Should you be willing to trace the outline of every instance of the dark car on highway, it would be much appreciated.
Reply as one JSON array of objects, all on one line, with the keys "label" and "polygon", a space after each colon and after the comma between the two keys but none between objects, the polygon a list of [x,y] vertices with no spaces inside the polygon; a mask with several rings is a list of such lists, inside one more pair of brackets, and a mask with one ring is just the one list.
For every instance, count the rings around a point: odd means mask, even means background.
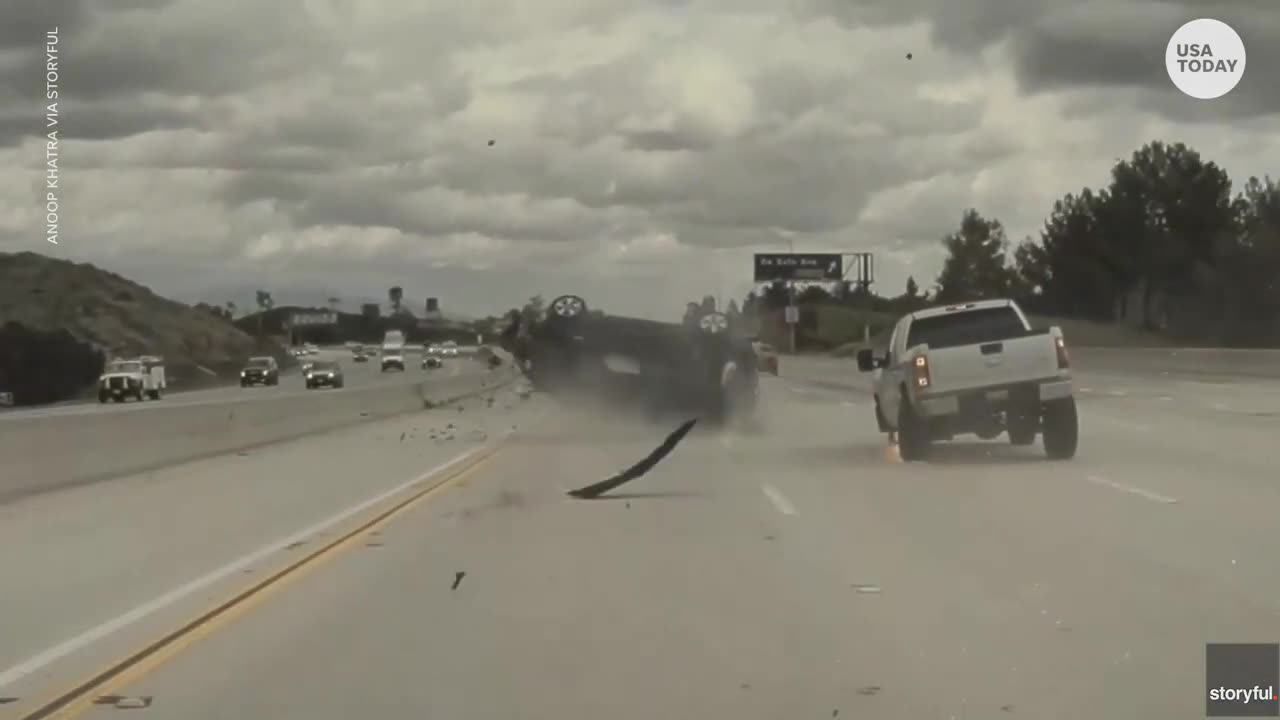
[{"label": "dark car on highway", "polygon": [[747,419],[754,413],[758,389],[758,361],[749,339],[734,332],[726,315],[712,311],[679,324],[590,312],[582,298],[567,294],[553,300],[544,316],[527,321],[515,312],[510,326],[503,332],[502,347],[514,356],[520,369],[536,387],[553,393],[584,390],[610,397],[621,396],[652,414],[678,410],[694,412],[709,420]]},{"label": "dark car on highway", "polygon": [[316,361],[305,374],[306,389],[313,389],[326,386],[341,389],[344,385],[344,377],[341,367],[337,362],[327,361]]},{"label": "dark car on highway", "polygon": [[272,386],[277,385],[279,380],[279,368],[274,358],[267,356],[250,358],[240,374],[240,386],[245,387],[258,384]]}]

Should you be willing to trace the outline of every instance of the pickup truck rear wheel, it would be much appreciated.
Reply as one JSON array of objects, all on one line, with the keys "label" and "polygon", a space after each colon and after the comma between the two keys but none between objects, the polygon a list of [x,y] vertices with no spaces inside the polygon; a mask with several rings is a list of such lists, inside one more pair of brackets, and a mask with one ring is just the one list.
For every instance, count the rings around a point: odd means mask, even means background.
[{"label": "pickup truck rear wheel", "polygon": [[1044,407],[1043,427],[1043,437],[1046,454],[1050,459],[1063,460],[1072,458],[1077,453],[1079,428],[1077,407],[1073,396],[1047,402]]},{"label": "pickup truck rear wheel", "polygon": [[899,402],[898,423],[897,435],[901,459],[906,462],[922,461],[928,453],[931,438],[928,433],[928,428],[922,420],[914,411],[908,398],[903,396]]}]

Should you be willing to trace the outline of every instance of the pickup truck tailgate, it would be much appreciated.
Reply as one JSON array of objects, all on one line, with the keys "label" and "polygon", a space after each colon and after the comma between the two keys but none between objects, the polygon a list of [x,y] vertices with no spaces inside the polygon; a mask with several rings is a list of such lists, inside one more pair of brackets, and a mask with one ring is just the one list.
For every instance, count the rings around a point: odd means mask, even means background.
[{"label": "pickup truck tailgate", "polygon": [[932,387],[939,393],[957,392],[995,385],[1009,385],[1052,377],[1058,374],[1056,339],[1051,334],[1042,333],[1033,335],[972,345],[926,351]]}]

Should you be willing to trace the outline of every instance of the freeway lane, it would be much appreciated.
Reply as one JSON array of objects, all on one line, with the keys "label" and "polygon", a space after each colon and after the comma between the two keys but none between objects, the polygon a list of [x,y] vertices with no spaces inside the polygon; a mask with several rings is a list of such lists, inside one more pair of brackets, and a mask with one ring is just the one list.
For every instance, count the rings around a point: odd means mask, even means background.
[{"label": "freeway lane", "polygon": [[[11,410],[0,413],[0,422],[19,422],[42,418],[152,411],[167,408],[261,401],[269,402],[307,394],[300,368],[281,371],[279,385],[273,387],[259,386],[243,388],[236,385],[181,392],[172,392],[159,401],[152,401],[99,404],[95,402],[80,402]],[[417,356],[409,356],[410,365],[404,373],[392,372],[382,373],[377,358],[371,358],[369,363],[353,363],[349,350],[323,349],[314,359],[339,362],[343,367],[348,390],[409,384],[421,379],[424,374],[415,361]]]},{"label": "freeway lane", "polygon": [[[424,502],[287,585],[203,630],[179,652],[97,692],[152,697],[148,718],[551,717],[656,717],[1113,718],[1203,718],[1203,643],[1280,639],[1280,572],[1271,555],[1276,532],[1275,418],[1234,416],[1211,408],[1214,389],[1135,381],[1125,395],[1082,393],[1083,451],[1074,463],[1047,463],[1039,450],[966,440],[941,447],[936,463],[903,465],[876,436],[866,395],[833,391],[786,378],[767,380],[766,427],[759,433],[696,432],[651,474],[602,501],[571,501],[562,491],[598,479],[644,456],[667,430],[565,409],[544,397],[455,413],[519,431],[461,484]],[[19,592],[6,600],[4,622],[18,630],[19,650],[1,649],[4,667],[346,505],[414,476],[463,448],[402,443],[397,436],[436,411],[257,451],[249,457],[202,461],[175,475],[113,483],[20,502],[0,522],[0,574]],[[0,690],[22,702],[0,706],[0,714],[84,676],[249,581],[238,576],[186,599]],[[1254,402],[1261,409],[1280,389],[1264,383]],[[1080,384],[1095,390],[1120,390],[1086,374]],[[88,707],[82,717],[108,717],[111,707]]]}]

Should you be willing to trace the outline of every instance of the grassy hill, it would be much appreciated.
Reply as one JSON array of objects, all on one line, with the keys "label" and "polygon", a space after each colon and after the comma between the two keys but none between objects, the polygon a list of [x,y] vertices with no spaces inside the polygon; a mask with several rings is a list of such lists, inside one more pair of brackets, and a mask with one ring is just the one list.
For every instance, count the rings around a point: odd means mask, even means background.
[{"label": "grassy hill", "polygon": [[216,383],[233,378],[246,358],[256,354],[273,354],[285,367],[295,363],[277,343],[255,339],[222,318],[155,294],[150,289],[89,264],[75,263],[30,252],[0,254],[0,318],[40,330],[65,329],[77,339],[93,344],[109,355],[155,354],[164,357],[171,390]]}]

